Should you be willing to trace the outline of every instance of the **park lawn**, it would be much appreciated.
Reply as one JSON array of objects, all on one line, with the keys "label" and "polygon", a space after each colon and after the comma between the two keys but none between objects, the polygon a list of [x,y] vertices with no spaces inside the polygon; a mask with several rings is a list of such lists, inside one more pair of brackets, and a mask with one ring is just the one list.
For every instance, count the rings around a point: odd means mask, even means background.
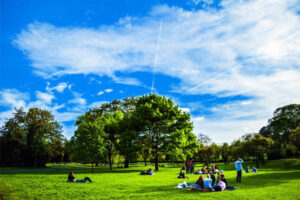
[{"label": "park lawn", "polygon": [[[234,171],[233,164],[227,165],[220,165],[220,168],[225,169],[224,174],[228,181],[229,185],[235,185],[238,189],[233,191],[215,192],[201,192],[184,190],[180,190],[175,188],[184,179],[176,179],[179,172],[179,167],[165,165],[153,176],[147,175],[143,176],[138,173],[149,168],[142,166],[132,166],[128,169],[117,168],[110,172],[105,168],[96,168],[94,174],[91,174],[91,169],[84,166],[79,168],[73,169],[76,178],[81,179],[87,176],[92,179],[95,183],[66,183],[67,175],[70,170],[63,166],[59,169],[55,169],[47,171],[15,172],[0,173],[0,193],[4,199],[157,199],[161,200],[166,199],[221,199],[296,199],[300,199],[300,159],[286,159],[282,160],[270,161],[265,165],[260,168],[258,173],[243,174],[242,183],[240,184],[235,183],[236,172]],[[185,181],[192,184],[198,179],[199,175],[188,175],[190,177]],[[76,167],[76,164],[70,167]],[[248,165],[244,163],[244,167]],[[195,168],[200,169],[200,166]]]}]

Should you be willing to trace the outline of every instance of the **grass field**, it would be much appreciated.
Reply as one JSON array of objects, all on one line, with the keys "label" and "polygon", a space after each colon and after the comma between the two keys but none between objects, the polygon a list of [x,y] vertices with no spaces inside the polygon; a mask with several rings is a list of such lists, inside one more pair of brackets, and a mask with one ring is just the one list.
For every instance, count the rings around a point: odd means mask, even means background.
[{"label": "grass field", "polygon": [[[2,170],[17,169],[19,168],[2,168],[0,175],[0,194],[2,199],[161,199],[159,200],[168,199],[223,199],[268,199],[300,199],[300,159],[287,159],[283,160],[270,161],[259,169],[259,173],[251,173],[247,174],[243,173],[242,184],[235,183],[236,172],[234,171],[233,164],[219,166],[224,169],[224,174],[228,181],[229,185],[235,185],[238,189],[233,191],[215,192],[201,192],[175,189],[175,187],[184,180],[176,178],[179,172],[179,167],[166,165],[156,172],[154,176],[143,176],[139,175],[139,171],[146,170],[148,166],[132,166],[128,169],[115,169],[111,172],[105,168],[96,168],[94,174],[91,174],[91,169],[84,165],[72,165],[60,167],[49,165],[50,170],[39,171],[5,172]],[[73,169],[76,179],[81,179],[87,176],[92,179],[95,183],[67,183],[67,173]],[[199,175],[188,175],[190,178],[185,180],[189,183],[194,183],[197,179]],[[244,167],[251,164],[247,162]]]}]

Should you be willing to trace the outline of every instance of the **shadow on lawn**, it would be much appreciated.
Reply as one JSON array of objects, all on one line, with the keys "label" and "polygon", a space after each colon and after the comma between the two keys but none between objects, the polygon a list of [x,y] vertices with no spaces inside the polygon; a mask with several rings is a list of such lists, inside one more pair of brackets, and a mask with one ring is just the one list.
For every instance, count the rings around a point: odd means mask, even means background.
[{"label": "shadow on lawn", "polygon": [[[72,171],[76,174],[92,174],[92,172],[91,168],[79,168],[75,167],[77,168],[46,168],[36,169],[32,169],[32,171],[15,171],[11,170],[5,171],[0,171],[0,174],[3,175],[22,174],[67,174]],[[94,174],[98,174],[107,173],[105,174],[114,173],[122,173],[120,174],[127,173],[139,173],[143,170],[126,169],[114,169],[110,171],[109,169],[103,169],[95,168],[94,170]]]},{"label": "shadow on lawn", "polygon": [[259,174],[261,173],[252,174],[247,176],[246,177],[243,173],[242,182],[243,183],[236,183],[235,178],[228,178],[227,181],[229,185],[234,185],[239,188],[239,187],[244,189],[247,188],[251,188],[266,187],[276,185],[278,185],[290,182],[294,180],[299,180],[300,178],[300,173],[295,171],[282,171],[284,172],[276,173]]},{"label": "shadow on lawn", "polygon": [[[250,176],[244,176],[242,179],[242,183],[237,183],[235,182],[235,178],[228,178],[227,180],[229,185],[233,185],[237,187],[239,191],[239,189],[249,189],[266,187],[273,186],[278,186],[278,185],[290,182],[294,180],[299,180],[300,178],[300,173],[296,171],[287,171],[279,173],[259,174],[261,173],[254,174]],[[136,192],[141,193],[145,193],[143,192],[150,193],[156,193],[160,191],[164,191],[166,194],[170,194],[179,191],[186,193],[191,193],[194,191],[185,190],[187,189],[181,190],[174,188],[178,185],[174,184],[176,185],[167,185],[159,186],[143,187],[138,191]],[[188,181],[186,182],[188,183],[192,183],[194,182]],[[182,182],[184,181],[178,181],[178,183]]]}]

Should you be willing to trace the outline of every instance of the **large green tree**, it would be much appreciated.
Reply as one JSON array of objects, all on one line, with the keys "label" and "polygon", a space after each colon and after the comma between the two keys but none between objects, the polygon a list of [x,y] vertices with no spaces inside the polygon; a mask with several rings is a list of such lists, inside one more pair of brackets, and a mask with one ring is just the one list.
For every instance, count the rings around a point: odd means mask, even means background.
[{"label": "large green tree", "polygon": [[75,132],[75,133],[72,139],[74,141],[73,144],[73,148],[74,158],[79,161],[92,164],[92,174],[93,172],[93,168],[94,164],[103,158],[105,150],[105,139],[104,126],[102,120],[98,118],[92,122],[88,121],[82,121]]},{"label": "large green tree", "polygon": [[15,112],[13,113],[13,117],[12,117],[6,121],[3,127],[1,127],[0,132],[0,150],[1,148],[0,154],[1,152],[0,157],[1,165],[10,166],[17,166],[28,165],[27,160],[26,162],[27,153],[26,130],[25,120],[26,112],[21,108],[19,109],[15,109]]},{"label": "large green tree", "polygon": [[274,113],[272,118],[269,121],[268,127],[272,132],[272,138],[277,141],[287,141],[290,134],[292,130],[296,129],[300,124],[300,104],[291,104],[276,109]]},{"label": "large green tree", "polygon": [[[192,143],[196,145],[196,137],[193,137],[192,134],[193,125],[190,119],[190,115],[186,113],[181,111],[178,106],[174,104],[172,100],[165,97],[159,96],[155,94],[151,94],[140,97],[137,101],[135,110],[132,115],[132,116],[135,123],[134,127],[136,128],[139,134],[140,141],[144,144],[143,145],[152,150],[151,152],[155,162],[155,170],[159,170],[158,166],[159,158],[160,154],[166,154],[172,152],[177,154],[177,156],[184,157],[184,148],[189,145],[193,148]],[[195,140],[193,142],[187,140]]]},{"label": "large green tree", "polygon": [[[1,145],[2,153],[4,159],[0,159],[6,164],[27,165],[36,167],[41,166],[45,166],[45,164],[48,160],[54,145],[56,145],[56,141],[62,140],[61,127],[58,122],[56,122],[53,116],[49,111],[37,108],[30,108],[26,113],[21,107],[20,109],[16,109],[16,111],[13,115],[13,117],[8,120],[0,130],[1,136]],[[21,163],[19,164],[15,163],[15,161]],[[7,155],[11,156],[13,157],[7,157]],[[19,160],[23,158],[23,161]]]},{"label": "large green tree", "polygon": [[269,120],[267,129],[272,132],[271,138],[275,141],[274,146],[273,144],[273,149],[270,153],[270,157],[277,158],[280,156],[283,157],[293,154],[294,149],[293,145],[290,144],[289,140],[292,130],[296,129],[300,124],[300,104],[291,104],[276,109],[274,113],[272,118],[270,119]]}]

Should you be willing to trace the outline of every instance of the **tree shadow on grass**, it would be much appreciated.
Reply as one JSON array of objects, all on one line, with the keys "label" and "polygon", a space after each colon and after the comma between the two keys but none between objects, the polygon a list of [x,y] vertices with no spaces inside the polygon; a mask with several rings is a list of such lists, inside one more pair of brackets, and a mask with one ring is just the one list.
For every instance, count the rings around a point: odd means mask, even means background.
[{"label": "tree shadow on grass", "polygon": [[[72,171],[77,174],[92,174],[92,169],[90,168],[44,168],[40,169],[28,169],[19,171],[15,170],[6,170],[0,171],[0,174],[3,175],[22,174],[54,174],[67,174]],[[98,174],[107,173],[105,174],[114,173],[121,173],[119,174],[128,173],[140,173],[141,171],[142,170],[130,169],[115,169],[111,170],[107,169],[103,169],[95,168],[94,170],[94,174]]]},{"label": "tree shadow on grass", "polygon": [[296,180],[300,180],[300,173],[296,171],[285,171],[277,173],[264,173],[260,174],[259,172],[255,174],[251,174],[250,176],[242,176],[242,183],[236,183],[236,182],[235,178],[228,178],[227,181],[229,185],[233,185],[239,188],[244,188],[242,189],[251,188],[266,187],[278,185],[291,182],[291,181]]},{"label": "tree shadow on grass", "polygon": [[[277,173],[261,174],[257,173],[250,176],[244,177],[242,179],[242,183],[237,183],[235,182],[235,178],[228,178],[227,180],[229,185],[233,185],[237,187],[238,190],[243,189],[241,190],[249,189],[266,187],[273,186],[278,186],[282,184],[288,183],[294,180],[300,180],[300,173],[296,171],[287,171],[285,172]],[[185,189],[179,190],[175,188],[178,185],[167,184],[169,185],[157,186],[148,186],[142,187],[136,192],[139,193],[155,193],[163,191],[166,195],[171,194],[175,192],[182,192],[187,194],[196,192],[203,193],[207,194],[207,192],[192,191]]]}]

